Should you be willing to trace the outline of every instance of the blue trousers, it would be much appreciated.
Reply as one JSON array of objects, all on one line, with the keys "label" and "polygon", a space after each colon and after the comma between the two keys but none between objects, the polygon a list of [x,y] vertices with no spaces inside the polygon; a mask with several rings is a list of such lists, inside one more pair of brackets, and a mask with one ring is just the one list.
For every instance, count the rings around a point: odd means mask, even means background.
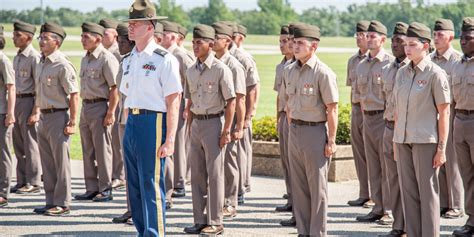
[{"label": "blue trousers", "polygon": [[128,192],[132,213],[133,221],[139,236],[165,236],[165,183],[164,174],[165,160],[157,156],[157,151],[164,142],[166,135],[166,113],[129,115],[125,129],[123,144],[124,154],[126,165]]}]

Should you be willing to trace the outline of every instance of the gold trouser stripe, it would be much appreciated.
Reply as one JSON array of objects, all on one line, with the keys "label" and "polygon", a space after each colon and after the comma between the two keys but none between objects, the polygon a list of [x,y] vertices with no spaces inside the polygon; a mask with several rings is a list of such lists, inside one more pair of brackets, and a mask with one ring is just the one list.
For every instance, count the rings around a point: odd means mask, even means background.
[{"label": "gold trouser stripe", "polygon": [[157,214],[157,218],[158,224],[157,222],[159,236],[165,236],[164,230],[164,226],[163,222],[164,218],[162,207],[162,203],[160,187],[161,158],[158,153],[159,150],[161,146],[162,140],[162,132],[163,114],[161,113],[157,113],[156,122],[156,150],[155,154],[156,154],[155,177],[155,186],[156,198]]}]

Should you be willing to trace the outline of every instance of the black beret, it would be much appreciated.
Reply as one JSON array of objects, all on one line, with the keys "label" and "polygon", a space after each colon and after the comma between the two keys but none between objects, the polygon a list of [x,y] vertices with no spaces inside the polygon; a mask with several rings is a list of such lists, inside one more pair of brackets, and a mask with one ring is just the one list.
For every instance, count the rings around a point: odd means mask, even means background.
[{"label": "black beret", "polygon": [[371,22],[366,20],[362,20],[358,22],[357,21],[356,28],[356,32],[367,32],[369,28],[370,23]]},{"label": "black beret", "polygon": [[193,38],[205,38],[214,40],[215,38],[215,30],[211,26],[202,24],[199,24],[195,26],[193,30]]},{"label": "black beret", "polygon": [[423,24],[418,22],[414,22],[410,24],[408,29],[407,32],[407,36],[410,37],[415,37],[425,39],[429,41],[431,41],[431,32],[430,28]]},{"label": "black beret", "polygon": [[112,19],[103,19],[101,20],[100,20],[99,24],[102,26],[107,29],[107,28],[111,28],[116,29],[118,25],[118,22]]},{"label": "black beret", "polygon": [[58,35],[63,39],[65,38],[67,34],[66,33],[63,28],[63,27],[53,22],[46,22],[41,26],[40,33],[47,32],[49,32],[54,33]]},{"label": "black beret", "polygon": [[409,28],[408,24],[407,24],[403,22],[397,22],[395,25],[393,33],[393,35],[405,35],[407,34],[408,26]]},{"label": "black beret", "polygon": [[14,31],[19,31],[26,32],[30,33],[34,35],[36,31],[36,27],[34,25],[21,21],[18,20],[13,23],[14,29]]},{"label": "black beret", "polygon": [[313,38],[319,40],[321,35],[320,36],[320,31],[319,27],[307,24],[299,24],[294,26],[294,38],[300,38],[304,37]]},{"label": "black beret", "polygon": [[435,21],[434,31],[442,31],[440,30],[454,31],[454,25],[452,21],[448,19],[439,19]]},{"label": "black beret", "polygon": [[216,34],[221,34],[226,35],[232,37],[233,35],[233,28],[230,26],[222,22],[216,22],[212,24],[213,29],[214,27],[215,33]]}]

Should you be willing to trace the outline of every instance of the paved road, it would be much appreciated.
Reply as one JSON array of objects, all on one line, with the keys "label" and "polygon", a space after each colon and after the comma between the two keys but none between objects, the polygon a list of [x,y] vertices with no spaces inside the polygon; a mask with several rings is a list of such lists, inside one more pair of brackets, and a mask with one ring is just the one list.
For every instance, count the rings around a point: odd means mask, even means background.
[{"label": "paved road", "polygon": [[[106,236],[135,235],[134,227],[111,223],[112,218],[124,212],[125,208],[125,194],[122,190],[114,193],[114,200],[107,203],[95,203],[87,201],[73,201],[71,215],[63,218],[39,216],[32,213],[33,208],[44,205],[44,193],[24,196],[13,194],[10,200],[10,205],[5,208],[0,208],[0,236],[34,235],[39,236],[61,235],[88,236]],[[232,220],[225,220],[225,236],[273,236],[296,236],[296,229],[278,226],[279,221],[290,217],[290,213],[277,213],[273,211],[275,206],[285,202],[281,197],[284,191],[284,180],[258,176],[253,178],[253,191],[246,196],[246,203],[240,207],[237,217]],[[367,213],[369,209],[348,207],[345,203],[357,195],[357,182],[353,182],[329,183],[328,236],[360,236],[369,237],[389,231],[389,227],[381,226],[374,224],[363,224],[355,222],[355,216]],[[176,199],[173,208],[167,212],[167,234],[171,236],[185,236],[182,231],[184,227],[192,224],[192,211],[190,191],[188,186],[188,192],[186,198]],[[73,173],[72,188],[73,195],[84,192],[83,170],[81,161],[72,161],[72,169]],[[467,218],[456,220],[441,220],[443,236],[449,236],[455,228],[463,224]]]}]

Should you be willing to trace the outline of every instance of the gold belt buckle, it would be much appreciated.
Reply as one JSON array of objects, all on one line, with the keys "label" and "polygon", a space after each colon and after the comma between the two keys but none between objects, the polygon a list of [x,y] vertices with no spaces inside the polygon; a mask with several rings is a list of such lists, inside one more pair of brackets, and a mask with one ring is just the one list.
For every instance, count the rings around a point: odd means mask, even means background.
[{"label": "gold belt buckle", "polygon": [[132,111],[133,116],[134,115],[138,115],[139,113],[139,109],[137,108],[133,108]]}]

